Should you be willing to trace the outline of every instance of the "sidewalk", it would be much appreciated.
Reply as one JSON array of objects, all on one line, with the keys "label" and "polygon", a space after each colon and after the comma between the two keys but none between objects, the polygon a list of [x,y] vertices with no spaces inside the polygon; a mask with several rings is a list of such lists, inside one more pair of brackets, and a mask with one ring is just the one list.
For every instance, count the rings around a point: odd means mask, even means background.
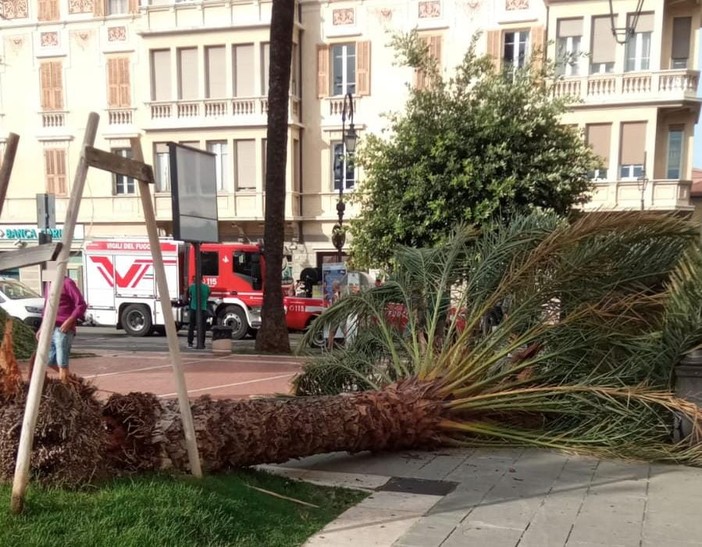
[{"label": "sidewalk", "polygon": [[308,481],[367,489],[373,492],[371,496],[346,512],[307,542],[306,547],[358,546],[437,547],[548,547],[552,546],[585,547],[689,547],[702,545],[702,521],[699,504],[702,492],[702,469],[598,459],[533,449],[447,449],[434,452],[411,452],[388,455],[358,455],[336,454],[312,457],[278,466],[261,466],[268,470]]}]

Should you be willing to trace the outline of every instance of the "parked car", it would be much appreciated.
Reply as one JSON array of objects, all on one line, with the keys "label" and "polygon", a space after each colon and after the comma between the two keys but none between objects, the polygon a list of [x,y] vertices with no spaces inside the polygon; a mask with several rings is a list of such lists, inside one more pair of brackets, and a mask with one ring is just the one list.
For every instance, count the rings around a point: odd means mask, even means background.
[{"label": "parked car", "polygon": [[41,322],[44,304],[44,300],[41,295],[26,285],[17,280],[7,277],[0,277],[0,307],[10,316],[16,320],[21,321],[35,330],[38,330]]}]

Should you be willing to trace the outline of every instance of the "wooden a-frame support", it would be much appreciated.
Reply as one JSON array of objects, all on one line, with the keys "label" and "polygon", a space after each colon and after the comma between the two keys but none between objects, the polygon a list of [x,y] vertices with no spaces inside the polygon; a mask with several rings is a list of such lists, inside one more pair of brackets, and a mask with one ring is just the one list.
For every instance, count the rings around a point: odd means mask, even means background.
[{"label": "wooden a-frame support", "polygon": [[[140,140],[136,138],[131,139],[131,143],[134,159],[129,159],[93,148],[100,116],[93,111],[89,116],[84,137],[79,163],[77,167],[66,213],[61,246],[58,252],[56,274],[58,281],[65,276],[85,181],[90,166],[137,179],[152,255],[159,296],[164,317],[171,318],[173,314],[167,283],[149,184],[154,182],[152,167],[144,163]],[[41,395],[43,387],[51,338],[52,328],[41,328],[35,363],[32,374],[22,427],[12,490],[11,509],[13,513],[19,513],[23,510],[25,494],[29,479],[30,460]],[[174,321],[166,320],[165,326],[177,389],[179,403],[191,471],[194,476],[200,478],[202,473],[191,412]],[[56,318],[62,283],[52,283],[43,320],[44,325],[54,325]],[[0,187],[0,197],[4,197],[3,191]]]}]

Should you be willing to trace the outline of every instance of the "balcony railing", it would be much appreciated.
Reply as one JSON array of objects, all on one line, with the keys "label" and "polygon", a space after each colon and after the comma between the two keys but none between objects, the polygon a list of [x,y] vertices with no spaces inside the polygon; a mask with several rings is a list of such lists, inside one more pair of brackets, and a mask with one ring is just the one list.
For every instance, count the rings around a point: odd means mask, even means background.
[{"label": "balcony railing", "polygon": [[[236,98],[224,99],[186,100],[152,102],[148,104],[151,120],[155,122],[167,122],[171,120],[188,120],[197,121],[201,123],[234,122],[246,123],[247,120],[258,123],[267,116],[268,108],[268,97],[238,97]],[[299,99],[295,97],[290,97],[289,116],[293,119],[298,118],[300,112]]]},{"label": "balcony railing", "polygon": [[615,74],[596,74],[584,76],[565,77],[554,82],[552,90],[555,97],[565,97],[570,96],[585,103],[620,103],[634,101],[652,102],[670,100],[696,99],[700,72],[687,70],[667,70],[655,72],[634,72]]},{"label": "balcony railing", "polygon": [[107,113],[108,125],[111,126],[125,126],[133,124],[133,113],[134,109],[130,108],[115,108],[111,109],[108,109]]},{"label": "balcony railing", "polygon": [[61,128],[65,127],[65,120],[66,112],[61,112],[56,111],[52,112],[41,112],[41,120],[42,128],[49,129],[57,128]]},{"label": "balcony railing", "polygon": [[647,210],[678,211],[693,209],[690,199],[691,181],[687,180],[659,179],[647,180],[645,185],[640,181],[634,180],[600,181],[595,182],[590,201],[583,206],[585,211],[603,210],[640,210],[643,202],[643,208]]}]

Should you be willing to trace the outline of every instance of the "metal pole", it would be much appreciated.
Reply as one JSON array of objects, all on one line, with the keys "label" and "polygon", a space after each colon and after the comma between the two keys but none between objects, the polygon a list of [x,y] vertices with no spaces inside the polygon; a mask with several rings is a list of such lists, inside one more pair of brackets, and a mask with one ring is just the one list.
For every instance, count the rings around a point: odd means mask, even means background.
[{"label": "metal pole", "polygon": [[201,301],[202,299],[201,292],[199,287],[202,282],[202,269],[200,247],[200,243],[197,242],[193,244],[195,259],[195,282],[196,286],[195,293],[197,340],[196,349],[205,349],[205,341],[204,318],[202,311]]}]

